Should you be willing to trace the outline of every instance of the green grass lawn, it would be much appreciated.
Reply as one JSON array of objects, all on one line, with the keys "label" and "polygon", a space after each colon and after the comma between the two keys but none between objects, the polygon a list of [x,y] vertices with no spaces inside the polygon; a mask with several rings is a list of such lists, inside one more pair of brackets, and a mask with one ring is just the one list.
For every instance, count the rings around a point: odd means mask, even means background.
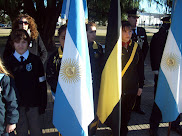
[{"label": "green grass lawn", "polygon": [[4,46],[6,44],[8,37],[6,36],[0,36],[0,47]]},{"label": "green grass lawn", "polygon": [[10,32],[11,32],[11,28],[7,27],[5,28],[0,28],[0,37],[3,36],[9,36]]},{"label": "green grass lawn", "polygon": [[6,44],[8,37],[6,36],[0,36],[0,57],[1,57],[4,50],[4,48]]}]

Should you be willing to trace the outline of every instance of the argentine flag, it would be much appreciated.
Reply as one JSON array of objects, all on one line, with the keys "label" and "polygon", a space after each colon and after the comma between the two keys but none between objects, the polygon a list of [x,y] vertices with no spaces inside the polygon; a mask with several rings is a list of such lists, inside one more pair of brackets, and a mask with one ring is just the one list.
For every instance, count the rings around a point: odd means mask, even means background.
[{"label": "argentine flag", "polygon": [[182,0],[175,0],[173,7],[173,11],[171,27],[170,27],[166,43],[161,62],[160,67],[158,83],[156,97],[155,101],[162,113],[162,118],[164,122],[170,122],[176,120],[176,119],[180,113],[182,113],[182,61],[182,38],[181,34],[182,30],[182,23],[181,25],[182,19],[182,14],[181,16],[182,10]]},{"label": "argentine flag", "polygon": [[88,126],[94,118],[93,98],[92,85],[91,72],[89,55],[88,48],[88,44],[86,35],[85,18],[83,6],[83,0],[70,0],[68,23],[66,33],[64,48],[63,55],[58,81],[56,94],[55,99],[53,115],[53,123],[60,133],[64,136],[88,136]]},{"label": "argentine flag", "polygon": [[[63,2],[61,14],[61,18],[64,19],[68,19],[68,17],[70,2],[72,0],[63,0]],[[82,0],[83,2],[84,9],[85,15],[85,19],[88,19],[88,13],[87,4],[86,0]]]}]

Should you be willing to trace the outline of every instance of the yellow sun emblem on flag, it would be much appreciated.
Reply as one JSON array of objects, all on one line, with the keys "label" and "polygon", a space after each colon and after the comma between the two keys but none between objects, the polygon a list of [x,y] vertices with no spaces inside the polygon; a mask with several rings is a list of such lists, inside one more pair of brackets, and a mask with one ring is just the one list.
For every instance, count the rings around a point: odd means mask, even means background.
[{"label": "yellow sun emblem on flag", "polygon": [[173,71],[177,70],[180,64],[180,59],[176,54],[172,53],[168,54],[165,54],[163,57],[162,66],[163,64],[164,68],[168,70],[169,71]]},{"label": "yellow sun emblem on flag", "polygon": [[61,78],[67,83],[76,83],[78,80],[79,82],[79,80],[81,76],[80,71],[80,67],[78,63],[78,62],[73,59],[67,58],[69,59],[62,60],[61,66],[60,73]]}]

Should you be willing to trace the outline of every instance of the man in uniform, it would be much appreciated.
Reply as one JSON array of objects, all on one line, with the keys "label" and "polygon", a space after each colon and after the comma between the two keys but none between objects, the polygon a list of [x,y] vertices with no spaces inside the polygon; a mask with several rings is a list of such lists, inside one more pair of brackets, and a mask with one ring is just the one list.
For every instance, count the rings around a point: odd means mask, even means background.
[{"label": "man in uniform", "polygon": [[[163,22],[162,26],[161,27],[158,32],[153,35],[150,45],[150,58],[152,70],[154,74],[154,97],[155,99],[156,89],[157,89],[158,73],[160,66],[160,64],[162,57],[163,52],[167,38],[169,27],[170,29],[170,16],[166,16],[161,19]],[[160,110],[156,104],[155,102],[154,102],[152,111],[149,123],[150,123],[150,136],[158,136],[157,130],[158,131],[159,124],[162,118],[162,115]],[[182,130],[179,124],[180,124],[180,114],[176,120],[172,122],[171,126],[171,130],[175,131],[179,134],[182,135]]]},{"label": "man in uniform", "polygon": [[[137,20],[139,17],[139,15],[137,13],[137,9],[131,9],[133,10],[129,10],[128,13],[128,20],[132,27],[132,37],[131,39],[136,42],[137,42],[141,49],[142,49],[143,59],[144,61],[145,59],[149,48],[148,44],[146,32],[144,28],[142,27],[138,27],[137,24]],[[143,110],[142,112],[140,105],[141,105],[141,96],[142,95],[138,96],[137,95],[135,105],[133,109],[136,112],[143,115],[145,114]]]}]

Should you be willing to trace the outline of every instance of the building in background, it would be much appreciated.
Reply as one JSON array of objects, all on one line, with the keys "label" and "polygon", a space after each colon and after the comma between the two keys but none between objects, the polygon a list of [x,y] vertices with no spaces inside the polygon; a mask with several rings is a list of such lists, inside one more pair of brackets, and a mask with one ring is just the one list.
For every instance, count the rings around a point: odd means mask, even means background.
[{"label": "building in background", "polygon": [[139,13],[140,17],[138,20],[138,24],[142,26],[146,26],[144,25],[149,26],[156,26],[156,27],[161,25],[162,23],[161,18],[167,14],[163,14],[151,13]]}]

